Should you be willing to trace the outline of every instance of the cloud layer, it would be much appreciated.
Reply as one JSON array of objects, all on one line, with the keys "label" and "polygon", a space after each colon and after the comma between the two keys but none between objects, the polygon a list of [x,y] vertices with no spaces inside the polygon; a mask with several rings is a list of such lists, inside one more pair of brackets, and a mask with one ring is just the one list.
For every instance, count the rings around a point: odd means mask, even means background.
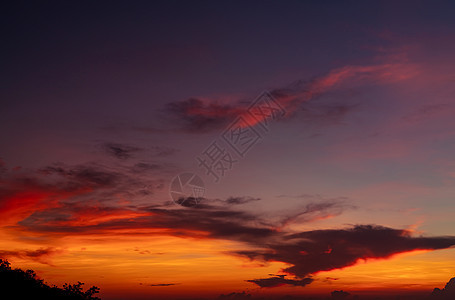
[{"label": "cloud layer", "polygon": [[[77,235],[98,235],[127,232],[131,235],[168,235],[186,238],[231,240],[245,245],[245,250],[235,251],[228,254],[266,262],[280,262],[290,265],[281,272],[294,276],[290,278],[281,275],[265,278],[251,279],[247,281],[262,287],[273,287],[281,285],[305,286],[313,282],[312,275],[320,272],[348,267],[365,260],[389,258],[395,254],[417,250],[437,250],[455,246],[455,236],[429,237],[413,236],[411,231],[366,224],[346,228],[295,232],[287,225],[297,223],[307,223],[318,219],[338,215],[351,208],[343,199],[328,199],[313,197],[303,206],[288,213],[274,216],[264,215],[245,209],[244,205],[261,199],[246,196],[231,197],[225,200],[215,199],[203,199],[195,207],[173,206],[167,203],[145,206],[132,203],[124,204],[118,201],[119,196],[133,199],[142,195],[143,178],[133,162],[131,168],[110,169],[98,164],[70,166],[59,164],[28,172],[27,176],[11,172],[4,173],[1,179],[0,200],[1,216],[17,216],[8,225],[19,232],[55,238]],[[42,261],[42,257],[58,254],[52,248],[35,250],[2,251],[3,256],[14,256]]]}]

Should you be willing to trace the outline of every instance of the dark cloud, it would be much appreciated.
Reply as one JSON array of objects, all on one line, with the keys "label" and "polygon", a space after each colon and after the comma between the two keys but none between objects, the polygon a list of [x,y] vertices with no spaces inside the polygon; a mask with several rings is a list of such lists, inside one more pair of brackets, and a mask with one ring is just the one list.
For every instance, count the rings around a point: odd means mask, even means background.
[{"label": "dark cloud", "polygon": [[[226,210],[217,210],[212,207],[195,209],[182,207],[178,209],[164,209],[153,206],[146,208],[121,208],[101,207],[90,202],[84,203],[61,206],[36,212],[23,220],[19,224],[29,231],[66,234],[79,233],[86,233],[90,234],[125,228],[134,229],[163,229],[167,234],[179,236],[215,238],[235,240],[248,240],[251,236],[255,236],[259,239],[265,239],[275,233],[272,228],[256,227],[248,223],[254,222],[255,216],[246,212]],[[129,216],[125,218],[114,218],[108,221],[102,221],[91,224],[80,223],[76,224],[70,222],[87,215],[115,214]],[[131,213],[142,214],[131,219]]]},{"label": "dark cloud", "polygon": [[229,197],[226,199],[209,199],[202,197],[197,198],[193,197],[183,197],[176,200],[175,203],[185,207],[192,207],[198,209],[209,209],[222,210],[223,208],[228,209],[230,206],[246,204],[252,202],[261,200],[261,198],[257,198],[246,196],[243,197],[239,196],[234,197]]},{"label": "dark cloud", "polygon": [[253,225],[257,220],[257,216],[248,212],[232,210],[222,209],[213,206],[199,207],[199,204],[196,209],[189,208],[175,209],[169,210],[153,208],[149,210],[154,215],[145,221],[153,225],[162,228],[171,228],[180,230],[184,229],[193,232],[205,232],[206,237],[221,239],[237,240],[242,241],[247,241],[253,237],[258,240],[266,240],[275,236],[275,230],[271,227],[262,227]]},{"label": "dark cloud", "polygon": [[137,152],[141,150],[140,148],[128,145],[117,143],[106,143],[103,145],[103,149],[107,152],[106,153],[118,159],[124,160],[130,158],[133,154],[133,153]]},{"label": "dark cloud", "polygon": [[125,160],[133,157],[135,153],[141,152],[145,152],[149,155],[155,157],[162,157],[171,156],[178,152],[178,149],[164,146],[150,146],[145,149],[133,146],[126,144],[118,143],[104,143],[101,148],[109,155],[121,160]]},{"label": "dark cloud", "polygon": [[250,299],[252,298],[251,294],[249,294],[244,291],[239,293],[237,292],[233,292],[225,295],[223,294],[222,294],[216,299],[225,300],[239,300]]},{"label": "dark cloud", "polygon": [[332,281],[340,280],[338,279],[340,278],[327,277],[326,276],[325,281],[329,282]]},{"label": "dark cloud", "polygon": [[246,204],[247,203],[261,200],[260,198],[246,197],[230,197],[225,200],[225,201],[227,204],[232,205]]},{"label": "dark cloud", "polygon": [[332,299],[344,299],[348,298],[351,294],[345,291],[341,290],[339,291],[335,291],[331,292],[331,295]]},{"label": "dark cloud", "polygon": [[92,213],[108,214],[112,213],[119,214],[123,211],[126,215],[130,209],[132,213],[136,213],[128,207],[120,210],[112,204],[125,199],[134,200],[139,200],[149,196],[164,187],[164,181],[160,178],[155,179],[151,176],[144,176],[144,171],[139,173],[136,166],[107,167],[98,163],[71,165],[57,163],[37,170],[28,169],[8,171],[0,176],[0,213],[17,222],[22,226],[30,228],[36,225],[38,231],[43,228],[47,228],[50,223],[59,224],[58,228],[73,221],[76,216],[80,216],[85,213],[84,209],[91,209]]},{"label": "dark cloud", "polygon": [[[107,206],[100,203],[85,201],[81,201],[79,202],[60,202],[58,206],[34,212],[17,224],[28,229],[33,228],[38,232],[58,233],[63,232],[69,233],[78,231],[78,227],[89,222],[88,220],[95,221],[99,218],[123,219],[128,219],[138,213],[136,210],[119,207]],[[48,230],[53,227],[54,227],[54,230]]]},{"label": "dark cloud", "polygon": [[52,256],[54,255],[62,252],[62,250],[51,247],[47,247],[49,248],[41,248],[34,250],[0,250],[0,257],[5,258],[15,257],[24,259],[28,259],[32,260],[37,261],[44,264],[50,264],[48,259]]},{"label": "dark cloud", "polygon": [[41,169],[40,168],[40,173],[46,175],[46,176],[57,175],[66,181],[65,185],[69,187],[81,187],[104,188],[112,187],[117,185],[121,179],[122,174],[113,170],[109,170],[103,166],[94,164],[90,165],[86,165],[68,166],[64,164],[58,163]]},{"label": "dark cloud", "polygon": [[245,281],[253,283],[263,288],[267,288],[276,287],[284,285],[288,285],[297,286],[303,287],[313,282],[313,280],[311,277],[307,277],[302,279],[288,279],[283,275],[277,275],[277,276],[261,279],[257,279],[247,280]]},{"label": "dark cloud", "polygon": [[247,251],[239,252],[240,255],[267,261],[279,261],[288,263],[293,265],[282,271],[302,277],[322,271],[327,271],[354,265],[360,260],[387,258],[395,254],[417,250],[433,250],[449,248],[455,245],[455,237],[413,237],[409,231],[371,225],[359,225],[352,228],[327,230],[317,230],[285,235],[281,243],[267,245],[266,249],[262,249],[258,251]]},{"label": "dark cloud", "polygon": [[189,132],[206,132],[212,130],[219,129],[231,121],[238,115],[244,111],[243,107],[238,109],[235,105],[221,104],[214,102],[206,102],[196,98],[191,98],[181,101],[167,103],[166,110],[172,116],[176,122],[180,122],[183,129]]},{"label": "dark cloud", "polygon": [[315,202],[311,202],[305,205],[301,208],[291,212],[287,212],[286,216],[281,220],[281,226],[284,226],[290,223],[294,223],[298,221],[303,222],[308,222],[331,217],[339,215],[347,209],[351,209],[356,207],[351,205],[347,205],[344,200],[336,199],[328,199],[321,201]]},{"label": "dark cloud", "polygon": [[147,195],[152,194],[154,190],[163,188],[163,180],[151,179],[145,177],[143,173],[160,170],[164,170],[166,166],[145,162],[140,162],[133,164],[116,168],[110,167],[97,163],[75,165],[73,166],[62,164],[61,163],[46,167],[39,170],[40,175],[45,175],[45,178],[41,177],[40,179],[54,179],[53,184],[70,189],[78,188],[83,189],[91,188],[90,194],[95,195],[98,201],[105,199],[108,200],[114,195],[123,195],[131,197],[141,195],[146,189]]},{"label": "dark cloud", "polygon": [[178,283],[159,283],[157,284],[148,284],[148,286],[155,287],[164,287],[178,285]]},{"label": "dark cloud", "polygon": [[20,213],[27,210],[38,210],[46,208],[54,204],[59,199],[64,199],[76,195],[82,194],[84,187],[80,184],[74,182],[49,180],[39,172],[32,174],[28,172],[16,171],[11,171],[4,174],[0,179],[0,214],[9,218],[14,216],[16,212]]},{"label": "dark cloud", "polygon": [[[100,214],[105,213],[113,214],[119,210],[98,205],[92,207],[90,203],[79,203],[79,205],[66,205],[51,209],[43,210],[35,213],[20,222],[20,225],[25,226],[27,230],[34,231],[68,233],[90,233],[119,228],[158,229],[165,229],[168,234],[195,236],[203,236],[207,238],[236,240],[251,243],[255,240],[258,244],[282,240],[285,234],[276,228],[281,222],[275,224],[269,220],[264,220],[259,216],[251,212],[235,210],[233,204],[227,206],[225,201],[216,201],[210,202],[210,199],[202,199],[195,207],[175,206],[164,208],[154,205],[147,207],[136,207],[132,206],[123,210],[135,213],[147,213],[151,216],[142,216],[127,220],[117,219],[85,226],[81,224],[77,226],[64,221],[74,219],[81,214],[96,211]],[[253,200],[255,198],[245,197],[239,197],[239,199],[228,201],[235,204]],[[319,209],[326,209],[324,205]],[[305,211],[299,214],[304,215]]]},{"label": "dark cloud", "polygon": [[186,207],[192,207],[200,209],[201,208],[209,208],[210,206],[209,204],[199,203],[204,199],[193,197],[182,197],[175,200],[176,205],[177,204]]}]

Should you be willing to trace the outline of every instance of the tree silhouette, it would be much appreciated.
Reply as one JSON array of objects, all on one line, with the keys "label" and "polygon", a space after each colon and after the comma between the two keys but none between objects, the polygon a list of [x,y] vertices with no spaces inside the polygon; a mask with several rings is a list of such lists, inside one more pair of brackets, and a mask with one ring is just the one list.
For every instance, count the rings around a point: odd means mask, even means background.
[{"label": "tree silhouette", "polygon": [[[82,287],[84,283],[78,281],[75,285],[65,283],[62,289],[54,285],[52,287],[44,283],[42,279],[39,279],[33,270],[12,269],[10,263],[5,259],[0,259],[0,299],[46,299],[89,300],[102,300],[94,295],[99,292],[99,287],[93,286],[85,291],[84,292]],[[10,296],[5,298],[5,295]]]}]

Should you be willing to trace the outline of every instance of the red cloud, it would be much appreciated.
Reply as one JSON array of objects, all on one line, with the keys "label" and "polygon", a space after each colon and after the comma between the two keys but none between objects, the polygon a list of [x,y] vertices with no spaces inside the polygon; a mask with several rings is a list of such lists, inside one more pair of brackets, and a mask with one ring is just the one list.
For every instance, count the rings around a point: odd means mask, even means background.
[{"label": "red cloud", "polygon": [[46,248],[41,248],[34,250],[0,250],[0,257],[6,258],[15,257],[25,259],[29,259],[37,261],[44,264],[50,264],[49,259],[54,255],[63,252],[62,250],[53,248],[54,247],[50,247]]},{"label": "red cloud", "polygon": [[[291,88],[285,88],[272,90],[271,92],[279,106],[285,110],[288,117],[294,114],[299,105],[325,93],[331,89],[345,83],[364,83],[381,84],[397,82],[411,78],[417,75],[419,71],[416,65],[402,63],[398,64],[387,63],[389,64],[370,65],[364,66],[347,66],[330,71],[328,74],[316,78],[308,82],[299,82]],[[191,98],[186,100],[170,103],[167,107],[168,111],[184,123],[184,129],[188,131],[194,131],[198,132],[205,131],[219,127],[229,121],[233,121],[236,117],[242,115],[247,119],[247,123],[243,126],[251,126],[264,121],[264,118],[250,118],[246,113],[249,105],[243,102],[231,103],[221,103],[213,101]]]},{"label": "red cloud", "polygon": [[90,192],[90,188],[80,188],[72,190],[66,190],[58,186],[46,184],[35,179],[23,177],[15,177],[8,179],[0,180],[0,218],[2,223],[13,222],[17,221],[29,215],[34,211],[45,209],[57,206],[59,201],[78,195],[84,194]]}]

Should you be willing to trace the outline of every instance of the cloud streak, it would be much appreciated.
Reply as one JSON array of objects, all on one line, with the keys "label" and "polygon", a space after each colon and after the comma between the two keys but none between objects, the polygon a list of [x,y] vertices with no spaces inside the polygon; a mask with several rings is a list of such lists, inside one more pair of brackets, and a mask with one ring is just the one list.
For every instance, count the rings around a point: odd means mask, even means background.
[{"label": "cloud streak", "polygon": [[[358,66],[352,65],[335,69],[322,76],[306,81],[300,80],[287,87],[274,89],[270,92],[277,102],[286,112],[286,119],[301,111],[301,105],[345,84],[387,84],[409,79],[417,75],[419,71],[416,65],[405,63],[386,63],[375,65]],[[189,132],[205,132],[218,129],[241,115],[245,115],[250,105],[244,101],[230,102],[223,102],[199,98],[190,98],[185,100],[168,103],[165,110],[173,120],[179,122],[183,130]],[[302,110],[314,119],[325,119],[346,114],[353,106],[340,104],[333,106],[317,106],[317,111],[312,112],[307,109]],[[266,117],[261,118],[248,118],[249,126],[265,121]]]},{"label": "cloud streak", "polygon": [[178,285],[178,283],[159,283],[157,284],[147,284],[147,286],[156,287],[164,287]]},{"label": "cloud streak", "polygon": [[118,159],[123,160],[130,158],[134,153],[139,151],[141,150],[140,148],[122,144],[118,143],[106,143],[103,145],[103,149],[107,152],[106,153]]},{"label": "cloud streak", "polygon": [[44,264],[50,264],[48,259],[54,255],[64,252],[60,249],[57,249],[53,247],[49,247],[45,248],[41,248],[34,250],[0,250],[0,257],[7,258],[14,257],[24,259],[29,259],[37,261]]},{"label": "cloud streak", "polygon": [[298,286],[303,287],[313,282],[314,281],[311,277],[307,277],[302,279],[289,279],[285,278],[285,275],[277,275],[272,277],[260,279],[245,280],[248,282],[254,283],[255,284],[262,288],[266,288],[277,287],[284,285]]},{"label": "cloud streak", "polygon": [[268,244],[266,248],[255,251],[243,251],[238,254],[254,259],[258,259],[266,261],[279,261],[288,263],[293,265],[283,270],[287,273],[302,277],[322,271],[328,271],[343,268],[354,265],[361,260],[380,259],[389,258],[395,254],[419,250],[432,250],[445,249],[455,245],[455,237],[413,237],[411,231],[372,225],[358,225],[351,228],[307,231],[283,236],[279,243]]}]

